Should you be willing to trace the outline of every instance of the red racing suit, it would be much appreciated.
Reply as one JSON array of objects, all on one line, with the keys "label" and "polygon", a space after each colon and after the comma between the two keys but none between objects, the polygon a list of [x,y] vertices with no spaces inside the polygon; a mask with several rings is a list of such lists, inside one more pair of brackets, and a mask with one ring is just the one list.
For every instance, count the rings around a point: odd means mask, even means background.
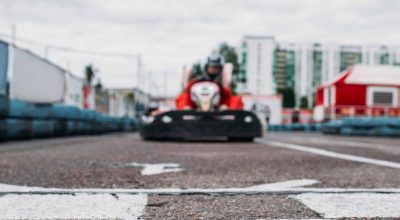
[{"label": "red racing suit", "polygon": [[[223,87],[219,84],[221,91],[220,107],[221,105],[225,105],[231,110],[239,110],[243,109],[243,103],[241,97],[232,95],[230,88]],[[176,108],[179,110],[191,109],[195,109],[196,107],[195,103],[192,102],[191,97],[190,91],[192,86],[196,83],[202,81],[200,80],[192,80],[188,82],[188,83],[181,94],[177,97],[176,102]]]}]

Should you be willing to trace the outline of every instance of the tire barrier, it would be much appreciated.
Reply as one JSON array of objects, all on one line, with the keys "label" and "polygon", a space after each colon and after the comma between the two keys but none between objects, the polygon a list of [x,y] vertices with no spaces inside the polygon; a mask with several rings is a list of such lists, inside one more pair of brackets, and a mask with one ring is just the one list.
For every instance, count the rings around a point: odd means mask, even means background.
[{"label": "tire barrier", "polygon": [[32,131],[32,137],[35,138],[40,138],[51,137],[55,136],[55,121],[51,120],[33,120],[31,121]]},{"label": "tire barrier", "polygon": [[392,117],[379,117],[375,118],[344,118],[340,120],[328,122],[323,125],[321,131],[325,134],[332,134],[352,136],[373,136],[396,137],[400,137],[400,119]]},{"label": "tire barrier", "polygon": [[112,132],[129,131],[137,131],[137,124],[135,119],[128,117],[114,117],[102,114],[92,110],[82,110],[76,107],[61,104],[47,105],[42,105],[32,104],[16,100],[10,100],[0,97],[0,140],[7,140],[54,137],[59,137],[77,135],[83,135],[100,134]]},{"label": "tire barrier", "polygon": [[269,125],[267,129],[267,130],[271,132],[284,131],[301,131],[312,132],[319,131],[321,127],[321,125],[317,124],[304,124],[294,123],[296,124],[278,125]]},{"label": "tire barrier", "polygon": [[9,100],[5,97],[0,95],[0,119],[3,118],[7,117],[9,108]]},{"label": "tire barrier", "polygon": [[11,119],[9,118],[5,120],[6,122],[6,140],[15,139],[29,139],[33,137],[32,134],[32,122],[31,120],[19,119]]},{"label": "tire barrier", "polygon": [[321,125],[321,132],[324,134],[339,134],[341,133],[342,121],[338,120],[333,121],[327,122]]},{"label": "tire barrier", "polygon": [[6,125],[7,124],[6,120],[2,119],[0,119],[0,141],[2,141],[6,140],[7,136],[7,132]]}]

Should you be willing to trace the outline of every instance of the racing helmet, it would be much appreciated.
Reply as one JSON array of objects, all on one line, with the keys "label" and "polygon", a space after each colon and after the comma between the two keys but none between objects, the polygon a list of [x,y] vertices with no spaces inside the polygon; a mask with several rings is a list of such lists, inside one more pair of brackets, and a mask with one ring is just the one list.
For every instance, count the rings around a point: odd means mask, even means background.
[{"label": "racing helmet", "polygon": [[[218,54],[211,54],[207,59],[207,61],[205,65],[205,77],[210,80],[216,81],[217,79],[221,78],[221,75],[223,68],[225,62],[223,57]],[[217,73],[211,73],[208,71],[208,67],[215,67],[219,70],[218,71]]]}]

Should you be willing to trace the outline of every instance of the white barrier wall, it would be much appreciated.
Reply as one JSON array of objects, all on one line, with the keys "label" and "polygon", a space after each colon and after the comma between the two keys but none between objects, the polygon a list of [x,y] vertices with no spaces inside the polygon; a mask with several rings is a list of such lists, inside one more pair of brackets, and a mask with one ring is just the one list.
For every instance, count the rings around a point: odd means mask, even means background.
[{"label": "white barrier wall", "polygon": [[109,115],[113,116],[117,116],[119,117],[128,115],[129,116],[133,116],[134,114],[134,105],[133,100],[129,101],[127,98],[128,94],[133,94],[134,91],[132,87],[132,89],[108,89],[109,95]]},{"label": "white barrier wall", "polygon": [[64,104],[75,106],[81,108],[83,107],[83,90],[84,80],[69,73],[67,74],[66,75],[66,83],[67,81],[66,87],[66,91],[64,99]]},{"label": "white barrier wall", "polygon": [[243,97],[244,109],[255,112],[260,119],[263,125],[266,125],[268,119],[270,125],[278,125],[282,123],[282,97],[273,95],[272,96],[264,95],[244,95]]},{"label": "white barrier wall", "polygon": [[126,113],[126,109],[124,99],[124,94],[120,93],[122,92],[110,90],[109,93],[110,100],[109,101],[109,115],[114,116],[119,116],[117,117],[124,116]]},{"label": "white barrier wall", "polygon": [[25,50],[14,48],[14,71],[11,80],[11,98],[15,98],[24,101],[34,103],[55,103],[60,102],[64,99],[65,85],[65,73],[62,69],[31,53]]}]

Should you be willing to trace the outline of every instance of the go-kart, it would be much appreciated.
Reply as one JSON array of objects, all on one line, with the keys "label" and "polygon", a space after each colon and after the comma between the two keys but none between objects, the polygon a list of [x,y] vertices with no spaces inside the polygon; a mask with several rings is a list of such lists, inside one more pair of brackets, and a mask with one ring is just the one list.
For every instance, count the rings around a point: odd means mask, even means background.
[{"label": "go-kart", "polygon": [[211,82],[204,81],[194,84],[190,90],[191,101],[196,105],[196,109],[184,110],[174,110],[154,115],[142,116],[141,124],[139,131],[142,138],[148,140],[209,140],[220,139],[232,141],[253,141],[254,138],[262,136],[262,126],[257,116],[253,112],[242,110],[230,110],[225,106],[221,106],[220,101],[220,88],[218,84]]}]

